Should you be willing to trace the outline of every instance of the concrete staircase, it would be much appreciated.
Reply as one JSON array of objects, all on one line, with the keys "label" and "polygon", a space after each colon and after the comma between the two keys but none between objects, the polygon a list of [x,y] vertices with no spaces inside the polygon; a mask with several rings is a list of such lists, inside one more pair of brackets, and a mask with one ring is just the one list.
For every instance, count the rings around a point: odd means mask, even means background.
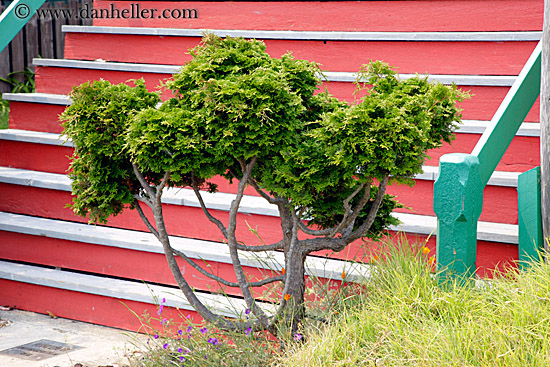
[{"label": "concrete staircase", "polygon": [[[390,236],[401,230],[412,240],[425,241],[434,252],[436,219],[431,206],[439,156],[451,152],[470,153],[541,36],[543,1],[489,1],[301,2],[140,2],[140,7],[173,8],[192,5],[198,12],[198,19],[94,19],[94,27],[66,26],[65,60],[35,59],[37,92],[32,94],[3,94],[11,102],[10,129],[0,132],[0,304],[128,329],[138,329],[139,323],[125,305],[140,314],[147,308],[152,315],[156,296],[168,298],[167,308],[175,317],[179,309],[197,317],[176,290],[159,245],[134,212],[127,211],[104,226],[90,226],[65,206],[71,202],[70,183],[65,174],[72,151],[71,141],[64,141],[57,117],[70,101],[67,95],[75,84],[102,78],[118,83],[143,76],[150,90],[177,70],[180,65],[191,59],[186,50],[199,42],[205,28],[221,35],[252,37],[265,40],[268,52],[277,57],[290,50],[295,56],[319,62],[326,71],[324,86],[338,97],[353,103],[353,73],[370,59],[381,59],[395,66],[404,78],[417,73],[429,73],[433,79],[471,91],[473,97],[462,104],[464,123],[452,144],[432,152],[414,187],[392,186],[389,191],[408,207],[395,214],[403,223],[389,231]],[[484,192],[484,207],[478,228],[478,273],[482,275],[517,260],[517,175],[540,164],[538,102],[529,114]],[[215,274],[231,278],[232,270],[227,250],[217,229],[204,217],[191,190],[168,190],[163,197],[167,227],[176,247]],[[321,253],[308,259],[309,274],[339,284],[344,268],[349,281],[369,272],[368,265],[356,265],[345,260],[369,260],[377,244],[354,243],[340,254]],[[230,317],[237,317],[245,310],[238,289],[224,288],[226,297],[220,295],[221,287],[182,261],[190,282],[208,303]],[[277,211],[252,191],[247,190],[240,216],[252,227],[257,227],[265,242],[280,240]],[[246,271],[258,278],[265,273],[282,270],[281,254],[273,253],[261,258],[244,256]],[[205,196],[206,204],[221,218],[226,217],[235,188],[220,181],[220,193]],[[126,1],[98,1],[94,5],[96,9],[107,9],[112,2],[119,9],[131,6]],[[246,243],[257,243],[257,238],[243,224],[237,233]]]}]

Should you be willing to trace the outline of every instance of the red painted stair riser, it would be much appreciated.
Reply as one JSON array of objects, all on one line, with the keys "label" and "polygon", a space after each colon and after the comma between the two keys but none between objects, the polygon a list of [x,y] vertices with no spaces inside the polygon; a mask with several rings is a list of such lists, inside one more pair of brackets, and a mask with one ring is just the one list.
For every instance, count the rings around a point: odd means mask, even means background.
[{"label": "red painted stair riser", "polygon": [[[357,72],[361,66],[371,60],[382,60],[397,68],[398,73],[477,75],[518,75],[538,42],[533,41],[515,42],[442,42],[378,41],[322,41],[300,40],[264,40],[268,53],[274,57],[280,57],[289,51],[298,59],[304,59],[319,63],[324,71]],[[199,37],[159,36],[82,33],[67,33],[65,47],[65,59],[118,62],[171,65],[182,65],[192,59],[189,50],[201,42]]]},{"label": "red painted stair riser", "polygon": [[[154,91],[160,80],[171,78],[171,74],[129,72],[105,70],[63,68],[53,67],[36,67],[36,77],[37,93],[69,94],[73,87],[87,81],[106,79],[115,84],[126,82],[131,79],[144,78],[150,91]],[[469,91],[473,95],[471,99],[464,101],[460,105],[463,109],[462,118],[469,120],[490,120],[500,105],[510,87],[468,86],[459,86],[462,90]],[[350,82],[329,82],[323,84],[321,88],[327,87],[329,92],[337,97],[350,103],[355,102],[354,94],[355,86]],[[539,121],[538,111],[539,107],[538,100],[524,121],[531,122]],[[166,90],[163,94],[163,99],[169,98],[172,93]]]},{"label": "red painted stair riser", "polygon": [[[159,330],[163,329],[157,314],[158,309],[156,305],[142,302],[120,299],[98,295],[8,280],[0,279],[0,289],[2,289],[2,298],[3,304],[23,310],[46,314],[52,313],[59,317],[98,324],[122,329],[147,333],[147,329],[134,313],[141,317],[145,312],[156,319],[153,326]],[[163,307],[162,317],[176,321],[190,314],[190,320],[201,323],[202,319],[195,311],[185,310],[180,310],[170,307]]]},{"label": "red painted stair riser", "polygon": [[109,9],[113,6],[118,9],[129,9],[137,4],[143,9],[157,8],[159,13],[164,9],[196,9],[199,17],[188,19],[159,19],[158,15],[151,19],[94,19],[94,26],[137,27],[211,29],[223,29],[327,31],[379,31],[383,32],[434,31],[518,31],[541,30],[543,18],[543,2],[538,0],[496,0],[474,1],[464,0],[440,1],[345,2],[338,1],[316,2],[301,2],[281,1],[259,2],[250,1],[236,2],[215,2],[201,1],[184,3],[163,1],[150,2],[146,1],[117,1],[95,0],[94,9]]},{"label": "red painted stair riser", "polygon": [[[164,254],[147,252],[60,239],[4,231],[0,231],[1,238],[0,251],[3,259],[11,260],[57,267],[68,270],[74,270],[123,278],[175,286],[177,285],[167,265]],[[223,286],[202,274],[182,259],[178,258],[178,263],[185,278],[194,289],[210,292],[224,293],[235,296],[243,296],[239,288]],[[232,264],[213,261],[207,261],[195,260],[195,263],[215,275],[232,282],[236,282],[236,278]],[[250,276],[251,281],[261,280],[269,276],[278,276],[280,272],[243,266],[245,273]],[[255,296],[261,299],[268,286],[253,288]]]},{"label": "red painted stair riser", "polygon": [[[69,192],[6,184],[0,184],[0,211],[86,223],[85,219],[75,216],[69,208],[64,208],[65,203],[71,202],[71,196]],[[206,220],[200,208],[163,205],[164,212],[168,234],[219,242],[222,240],[218,229],[212,224]],[[266,243],[272,243],[280,240],[280,226],[276,217],[258,215],[238,214],[238,223],[246,222],[253,228],[257,228],[262,240]],[[508,262],[517,259],[517,245],[494,244],[495,246],[484,247],[482,241],[478,241],[479,252],[483,254],[485,247],[490,252],[487,256],[485,261],[482,255],[478,264],[481,268],[493,268],[497,262]],[[109,220],[108,225],[114,227],[145,231],[147,230],[136,211],[127,211]],[[343,259],[368,259],[373,250],[371,245],[366,246],[360,241],[356,241],[348,246],[344,251],[334,254],[330,254],[331,257]],[[256,236],[249,231],[244,225],[239,225],[237,229],[238,239],[250,245],[260,244]],[[214,210],[210,212],[225,223],[227,219],[227,213]],[[426,236],[418,236],[419,241],[424,241]],[[515,252],[509,249],[515,247]],[[416,236],[412,235],[413,241]],[[148,213],[148,208],[144,209]]]}]

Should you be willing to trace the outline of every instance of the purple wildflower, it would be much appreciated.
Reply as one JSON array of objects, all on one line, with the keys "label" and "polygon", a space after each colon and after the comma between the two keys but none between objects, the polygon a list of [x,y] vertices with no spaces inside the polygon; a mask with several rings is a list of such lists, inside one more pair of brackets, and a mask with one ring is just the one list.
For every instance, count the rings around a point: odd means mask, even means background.
[{"label": "purple wildflower", "polygon": [[301,334],[297,333],[295,333],[294,336],[294,340],[297,341],[301,340],[303,336]]},{"label": "purple wildflower", "polygon": [[163,318],[163,321],[162,319],[161,324],[163,324],[163,325],[167,323],[168,319],[167,321],[167,318]]},{"label": "purple wildflower", "polygon": [[181,335],[182,335],[183,331],[180,329],[179,331],[178,329],[178,334]]},{"label": "purple wildflower", "polygon": [[162,300],[162,303],[166,303],[166,299],[164,297]]},{"label": "purple wildflower", "polygon": [[163,346],[163,349],[167,349],[169,345],[167,344],[169,343],[165,343]]},{"label": "purple wildflower", "polygon": [[245,333],[247,337],[250,333],[252,329],[251,327],[248,327],[245,332]]},{"label": "purple wildflower", "polygon": [[181,362],[185,361],[185,357],[183,356],[180,357],[180,362]]},{"label": "purple wildflower", "polygon": [[192,330],[192,326],[190,326],[187,328],[187,332],[190,333]]},{"label": "purple wildflower", "polygon": [[219,342],[217,338],[210,338],[208,339],[208,343],[209,343],[215,346],[215,344],[216,346]]},{"label": "purple wildflower", "polygon": [[159,310],[157,312],[158,315],[160,316],[163,311],[163,307],[165,307],[161,304],[159,307]]},{"label": "purple wildflower", "polygon": [[247,308],[245,311],[245,314],[248,314],[246,315],[250,314],[251,310]]},{"label": "purple wildflower", "polygon": [[206,334],[204,333],[208,332],[208,328],[204,327],[200,329],[200,331],[202,334]]},{"label": "purple wildflower", "polygon": [[158,339],[159,337],[158,333],[157,335],[156,333],[154,336],[155,339]]},{"label": "purple wildflower", "polygon": [[183,349],[180,347],[179,349],[178,347],[178,351],[177,349],[178,353],[183,353]]}]

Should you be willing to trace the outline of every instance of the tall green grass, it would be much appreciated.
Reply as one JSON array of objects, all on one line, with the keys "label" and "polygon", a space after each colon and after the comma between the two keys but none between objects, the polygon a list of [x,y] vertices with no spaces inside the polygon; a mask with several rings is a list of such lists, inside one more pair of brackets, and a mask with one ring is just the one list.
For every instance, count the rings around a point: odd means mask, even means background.
[{"label": "tall green grass", "polygon": [[427,255],[406,245],[392,253],[389,259],[379,261],[378,270],[373,272],[371,280],[365,284],[365,292],[341,302],[340,317],[328,326],[309,338],[298,350],[277,361],[276,366],[508,366],[550,366],[550,265],[539,262],[519,274],[513,269],[505,273],[496,273],[492,281],[475,284],[462,280],[440,285],[431,272]]}]

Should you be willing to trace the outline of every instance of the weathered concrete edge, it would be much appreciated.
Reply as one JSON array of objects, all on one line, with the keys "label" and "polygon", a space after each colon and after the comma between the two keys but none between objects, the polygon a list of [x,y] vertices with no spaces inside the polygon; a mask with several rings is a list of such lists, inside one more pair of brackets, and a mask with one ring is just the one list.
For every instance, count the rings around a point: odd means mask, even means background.
[{"label": "weathered concrete edge", "polygon": [[285,31],[263,30],[230,30],[208,29],[184,29],[162,28],[132,27],[88,26],[64,25],[62,31],[68,33],[84,33],[117,34],[159,36],[203,37],[205,32],[210,32],[222,37],[226,36],[263,39],[299,40],[344,41],[443,41],[448,42],[465,41],[478,42],[482,41],[491,42],[518,41],[540,41],[543,32],[537,31],[524,31],[520,32],[512,31],[490,32],[361,32],[339,31]]},{"label": "weathered concrete edge", "polygon": [[[155,297],[159,299],[166,298],[165,306],[176,307],[186,310],[194,310],[182,295],[174,294],[178,291],[173,288],[149,284],[75,273],[67,271],[13,263],[0,260],[0,278],[20,282],[91,294],[125,300],[155,304]],[[246,307],[243,299],[197,292],[197,296],[210,308],[227,317],[238,318],[243,314]],[[267,303],[261,306],[267,306],[266,311],[273,310]]]},{"label": "weathered concrete edge", "polygon": [[[39,66],[86,69],[128,72],[151,73],[172,74],[177,73],[181,66],[175,65],[148,64],[115,62],[50,59],[36,58],[32,60],[35,66]],[[427,78],[431,81],[437,81],[446,84],[450,84],[454,83],[458,85],[471,86],[512,86],[517,76],[489,75],[444,75],[432,74]],[[333,72],[327,71],[323,73],[322,79],[333,82],[346,82],[351,83],[355,81],[357,74],[353,72]],[[417,74],[399,74],[400,79],[407,79],[418,76]]]}]

